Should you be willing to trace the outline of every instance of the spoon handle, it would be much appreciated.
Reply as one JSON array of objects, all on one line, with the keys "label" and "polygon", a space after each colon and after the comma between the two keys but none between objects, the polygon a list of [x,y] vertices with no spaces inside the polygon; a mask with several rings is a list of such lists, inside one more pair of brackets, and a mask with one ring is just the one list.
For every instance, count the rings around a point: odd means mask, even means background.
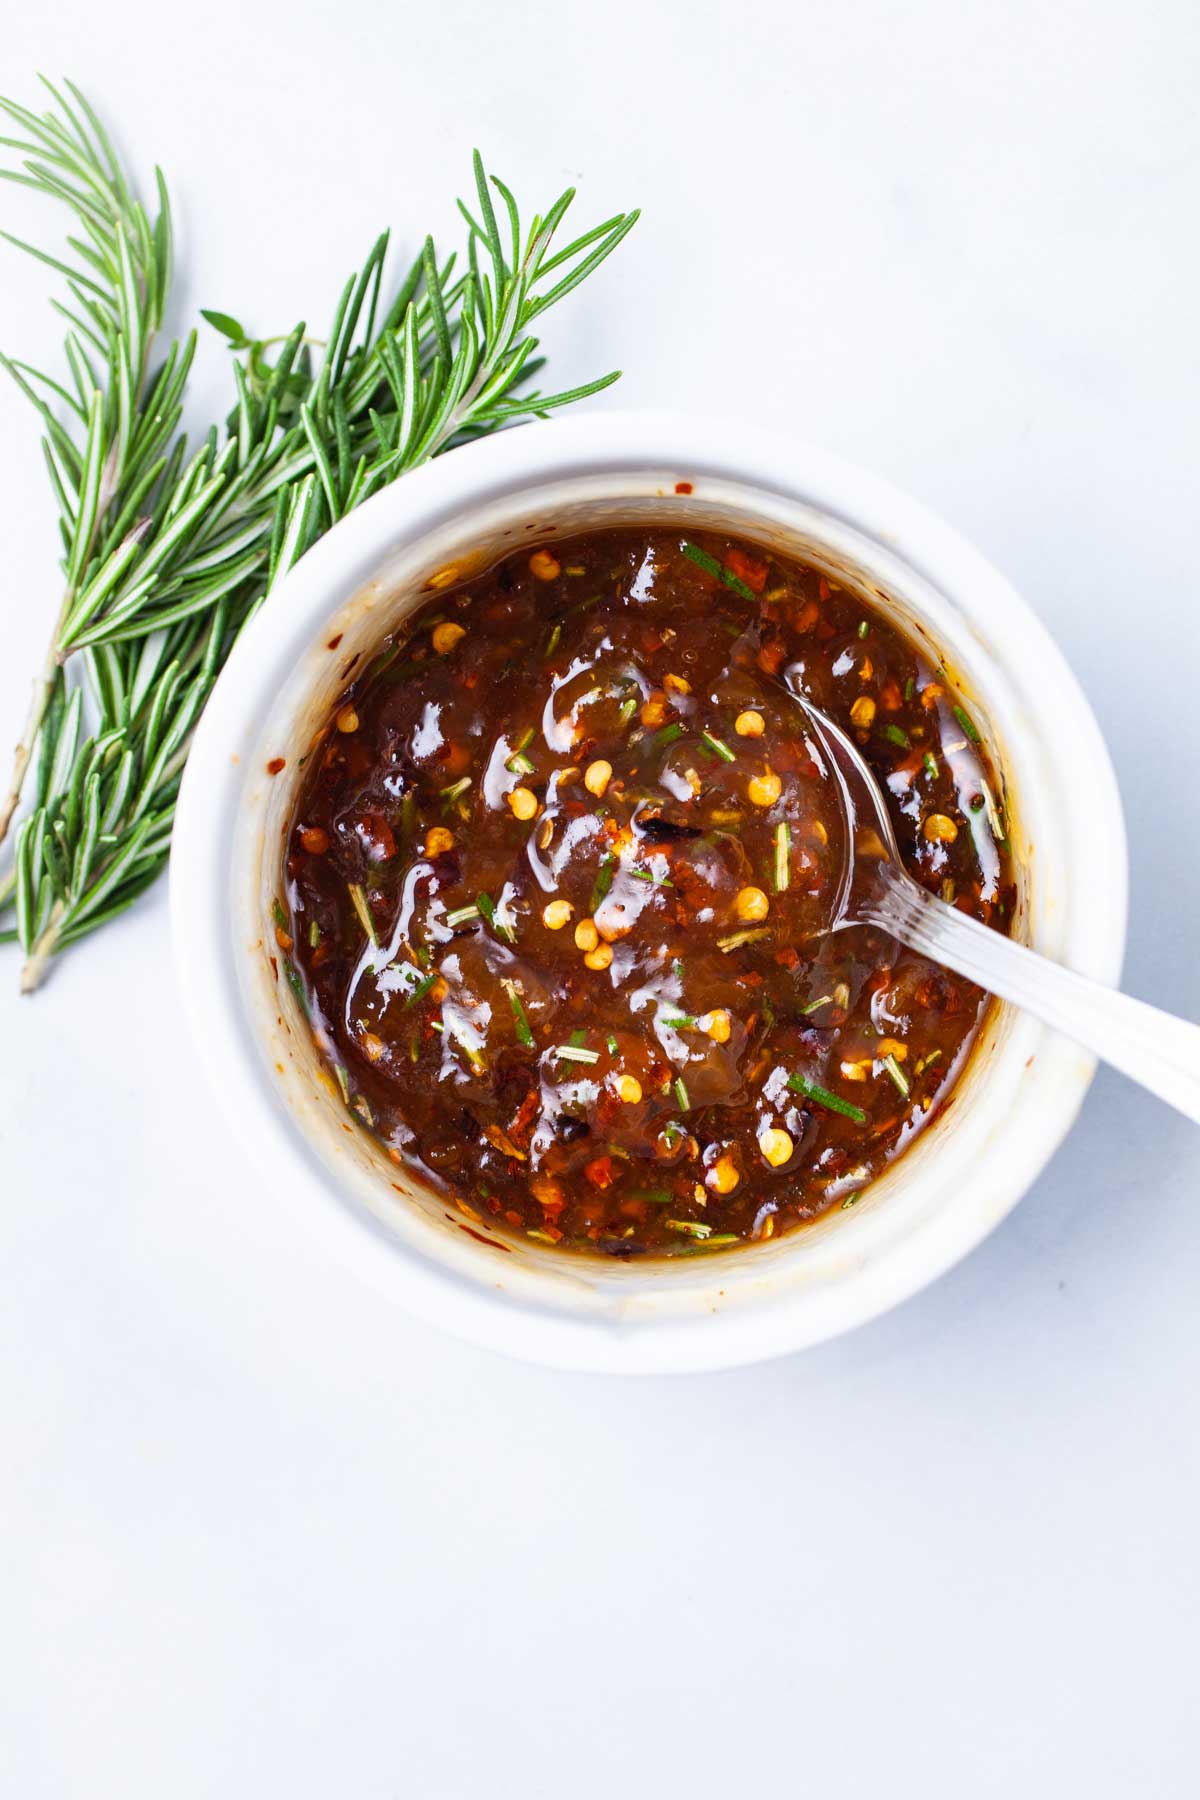
[{"label": "spoon handle", "polygon": [[858,918],[888,930],[903,943],[1027,1011],[1070,1038],[1192,1119],[1200,1123],[1200,1026],[1187,1022],[1074,973],[970,918],[940,900],[891,867],[887,871],[876,898],[858,908]]}]

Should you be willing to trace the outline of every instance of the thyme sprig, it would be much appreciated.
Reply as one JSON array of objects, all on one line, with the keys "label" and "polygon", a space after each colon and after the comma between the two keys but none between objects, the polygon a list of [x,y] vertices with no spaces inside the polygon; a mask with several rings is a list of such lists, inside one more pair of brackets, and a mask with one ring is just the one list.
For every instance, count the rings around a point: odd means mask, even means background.
[{"label": "thyme sprig", "polygon": [[151,224],[91,106],[71,83],[44,115],[0,99],[20,135],[0,140],[24,159],[3,174],[67,205],[76,223],[70,262],[21,244],[65,277],[71,304],[54,303],[67,319],[67,385],[10,358],[2,362],[39,413],[63,541],[64,597],[0,814],[2,838],[37,760],[31,807],[17,829],[13,871],[0,885],[0,907],[12,907],[25,959],[21,987],[36,988],[53,956],[128,906],[166,867],[179,781],[193,729],[222,664],[247,621],[316,538],[384,485],[451,447],[598,392],[618,375],[547,394],[528,385],[542,365],[532,324],[598,267],[634,225],[637,213],[617,214],[557,249],[554,244],[575,192],[570,189],[524,228],[514,196],[474,153],[475,205],[459,203],[467,228],[465,256],[441,259],[430,237],[390,296],[385,296],[386,231],[344,286],[324,341],[311,341],[302,322],[281,338],[253,339],[230,314],[206,313],[234,349],[234,406],[191,454],[179,428],[195,333],[152,361],[171,286],[172,244],[167,186],[156,171],[159,213]]}]

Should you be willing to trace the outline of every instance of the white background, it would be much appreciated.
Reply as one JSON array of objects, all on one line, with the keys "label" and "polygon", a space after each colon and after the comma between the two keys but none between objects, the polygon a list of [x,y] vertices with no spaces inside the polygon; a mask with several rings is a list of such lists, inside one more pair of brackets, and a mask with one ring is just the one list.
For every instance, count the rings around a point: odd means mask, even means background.
[{"label": "white background", "polygon": [[[222,1129],[182,1030],[163,893],[63,965],[42,997],[19,1002],[12,951],[0,961],[0,1785],[7,1795],[163,1800],[694,1794],[1183,1796],[1196,1793],[1197,1389],[1200,1372],[1200,1137],[1149,1098],[1102,1074],[1067,1145],[1022,1207],[966,1264],[889,1318],[807,1355],[723,1377],[625,1382],[523,1369],[413,1325],[290,1237],[287,1195],[259,1192]],[[450,241],[475,141],[531,209],[578,179],[581,218],[640,203],[646,215],[617,260],[546,323],[558,377],[625,367],[613,404],[734,411],[823,441],[906,485],[976,540],[1028,596],[1068,653],[1108,733],[1128,811],[1133,863],[1129,989],[1197,1017],[1200,362],[1200,34],[1194,0],[778,0],[774,6],[608,0],[598,7],[450,0],[150,7],[58,1],[7,16],[2,88],[28,100],[37,67],[84,81],[135,159],[161,159],[179,202],[183,302],[233,310],[262,331],[320,318],[381,224]],[[4,577],[0,715],[12,733],[57,594],[51,518],[32,421],[7,387],[0,394]],[[57,355],[44,273],[5,253],[0,343],[37,361]],[[5,222],[50,243],[62,227],[21,190],[1,189]],[[228,374],[210,340],[195,415],[224,407]]]}]

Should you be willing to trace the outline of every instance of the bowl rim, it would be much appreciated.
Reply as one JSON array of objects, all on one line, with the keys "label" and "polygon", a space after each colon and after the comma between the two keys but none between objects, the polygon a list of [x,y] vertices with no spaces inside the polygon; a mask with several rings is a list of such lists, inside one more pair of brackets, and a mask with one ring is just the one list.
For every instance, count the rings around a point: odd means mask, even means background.
[{"label": "bowl rim", "polygon": [[[697,1318],[643,1319],[628,1333],[610,1320],[521,1305],[485,1282],[466,1282],[336,1205],[303,1149],[301,1135],[265,1081],[265,1063],[242,1002],[226,902],[229,831],[245,776],[238,752],[281,672],[294,666],[349,589],[369,580],[395,544],[455,503],[468,512],[486,498],[554,480],[642,467],[673,468],[777,491],[862,531],[931,581],[974,620],[986,616],[989,653],[1003,671],[1036,665],[1038,686],[1054,696],[1054,706],[1036,726],[1088,787],[1080,802],[1089,832],[1108,845],[1105,882],[1094,906],[1073,910],[1065,953],[1071,967],[1100,981],[1117,981],[1124,947],[1128,880],[1124,825],[1115,775],[1096,720],[1066,661],[1040,621],[1001,575],[955,529],[886,481],[819,447],[739,422],[667,413],[602,413],[557,420],[479,441],[408,474],[334,527],[293,569],[247,628],[219,678],[196,732],[179,797],[170,872],[172,932],[177,976],[190,1030],[210,1085],[244,1150],[264,1174],[293,1193],[296,1223],[325,1254],[400,1301],[408,1311],[469,1341],[553,1366],[614,1372],[699,1371],[751,1363],[825,1340],[897,1305],[958,1262],[1016,1205],[1070,1128],[1094,1073],[1095,1061],[1048,1032],[1039,1052],[1055,1104],[1027,1104],[1002,1195],[942,1210],[827,1293],[809,1294],[803,1306],[756,1309],[752,1302]],[[1069,848],[1077,870],[1084,833]]]}]

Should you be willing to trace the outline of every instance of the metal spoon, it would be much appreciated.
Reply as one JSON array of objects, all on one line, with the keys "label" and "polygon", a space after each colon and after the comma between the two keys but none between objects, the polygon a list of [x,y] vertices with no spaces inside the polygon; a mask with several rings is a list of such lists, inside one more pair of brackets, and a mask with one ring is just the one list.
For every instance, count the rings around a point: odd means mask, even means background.
[{"label": "metal spoon", "polygon": [[901,943],[1027,1011],[1070,1038],[1192,1119],[1200,1123],[1200,1028],[1076,974],[974,920],[921,887],[903,868],[883,791],[852,741],[829,717],[794,692],[829,760],[845,811],[849,852],[830,930],[866,924],[884,929]]}]

